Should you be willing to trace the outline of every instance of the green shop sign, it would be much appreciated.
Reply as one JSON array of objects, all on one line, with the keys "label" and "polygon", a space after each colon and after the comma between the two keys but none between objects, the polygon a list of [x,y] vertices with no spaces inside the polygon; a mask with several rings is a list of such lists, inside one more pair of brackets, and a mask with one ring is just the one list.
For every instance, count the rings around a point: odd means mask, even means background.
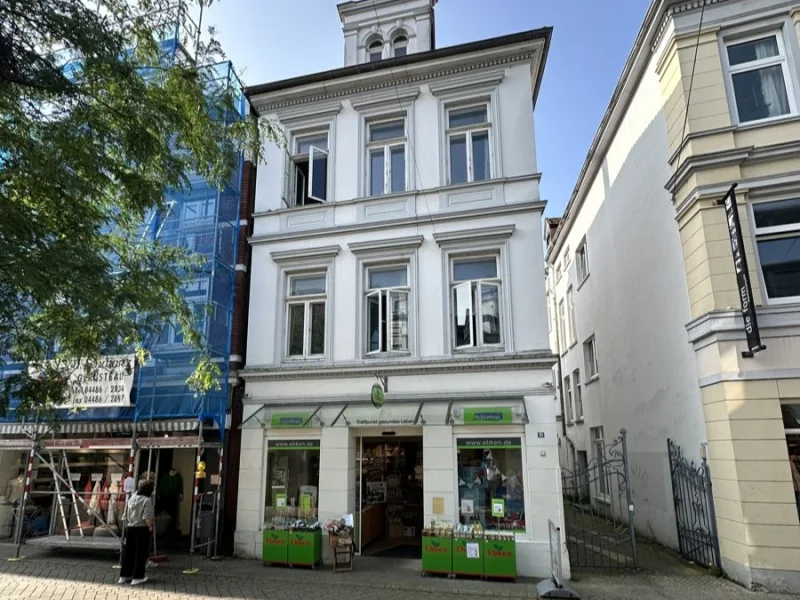
[{"label": "green shop sign", "polygon": [[311,413],[274,413],[271,417],[271,426],[274,428],[301,428],[309,419]]},{"label": "green shop sign", "polygon": [[478,425],[512,424],[512,411],[510,407],[500,407],[498,408],[464,408],[464,425]]},{"label": "green shop sign", "polygon": [[485,438],[457,438],[457,449],[517,449],[522,447],[521,441],[521,437],[489,437]]},{"label": "green shop sign", "polygon": [[320,450],[320,440],[270,440],[267,447],[271,450]]}]

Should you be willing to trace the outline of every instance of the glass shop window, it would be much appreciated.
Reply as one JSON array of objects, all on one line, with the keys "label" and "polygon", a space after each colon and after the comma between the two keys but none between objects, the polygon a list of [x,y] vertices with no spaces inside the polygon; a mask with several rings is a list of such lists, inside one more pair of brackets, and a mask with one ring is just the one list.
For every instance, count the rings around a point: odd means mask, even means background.
[{"label": "glass shop window", "polygon": [[268,469],[265,500],[265,528],[294,527],[298,520],[308,525],[318,521],[318,498],[320,451],[320,440],[273,440],[268,442]]}]

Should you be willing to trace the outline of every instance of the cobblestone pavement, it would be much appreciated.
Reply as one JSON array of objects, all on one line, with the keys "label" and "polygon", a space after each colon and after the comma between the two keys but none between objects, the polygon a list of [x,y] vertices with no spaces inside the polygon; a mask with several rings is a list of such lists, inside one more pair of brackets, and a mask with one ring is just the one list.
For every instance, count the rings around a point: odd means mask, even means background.
[{"label": "cobblestone pavement", "polygon": [[[24,548],[27,559],[10,563],[5,559],[13,554],[7,549],[0,549],[0,599],[85,600],[213,600],[221,599],[318,600],[338,599],[357,600],[416,600],[420,598],[448,600],[474,597],[537,598],[535,582],[528,580],[512,583],[454,580],[419,576],[420,561],[356,558],[356,572],[335,574],[325,567],[317,571],[263,567],[259,562],[230,559],[217,562],[180,556],[148,571],[149,583],[138,587],[116,585],[119,571],[114,568],[114,558],[50,553]],[[766,595],[749,592],[725,580],[712,577],[698,570],[692,569],[684,573],[657,574],[650,572],[623,574],[583,573],[576,575],[575,587],[584,599],[674,599],[699,598],[711,600],[767,599]],[[184,575],[182,570],[192,565],[201,569],[195,575]],[[798,598],[770,594],[768,600]]]}]

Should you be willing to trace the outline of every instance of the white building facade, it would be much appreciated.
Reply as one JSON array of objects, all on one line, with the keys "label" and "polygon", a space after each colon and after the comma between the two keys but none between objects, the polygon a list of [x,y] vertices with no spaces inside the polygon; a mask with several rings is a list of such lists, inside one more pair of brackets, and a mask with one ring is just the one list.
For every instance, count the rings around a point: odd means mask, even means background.
[{"label": "white building facade", "polygon": [[[398,441],[421,496],[416,524],[389,518],[383,528],[413,538],[434,520],[515,530],[518,574],[545,576],[549,573],[548,519],[563,524],[552,369],[555,360],[548,343],[543,250],[541,242],[542,211],[534,136],[533,112],[549,45],[549,28],[435,50],[432,0],[378,0],[339,4],[345,38],[345,68],[250,88],[247,93],[260,119],[273,119],[285,131],[285,144],[271,146],[257,172],[248,343],[236,547],[238,556],[262,557],[263,529],[279,508],[303,504],[301,515],[322,520],[354,514],[361,545],[368,547],[368,495],[366,466],[376,443]],[[506,497],[504,517],[489,516],[482,497]],[[304,448],[302,461],[283,451],[292,445]],[[308,497],[297,497],[300,484]]]}]

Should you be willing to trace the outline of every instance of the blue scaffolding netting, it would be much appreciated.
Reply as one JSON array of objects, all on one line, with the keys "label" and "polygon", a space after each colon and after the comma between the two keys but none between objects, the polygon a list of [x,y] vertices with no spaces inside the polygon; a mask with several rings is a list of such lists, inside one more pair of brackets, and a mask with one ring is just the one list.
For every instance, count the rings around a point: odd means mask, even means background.
[{"label": "blue scaffolding netting", "polygon": [[[167,322],[158,335],[147,341],[148,361],[137,366],[130,406],[58,410],[62,421],[123,421],[144,422],[162,419],[212,419],[219,429],[220,437],[224,435],[228,396],[229,364],[235,288],[235,270],[238,246],[240,195],[244,157],[239,153],[227,178],[220,188],[197,174],[189,175],[190,186],[183,190],[166,190],[163,209],[152,212],[142,225],[139,239],[144,243],[155,242],[184,248],[203,258],[202,264],[187,276],[180,293],[193,309],[196,327],[220,373],[217,387],[199,394],[187,386],[187,379],[195,369],[198,351],[185,344],[181,328]],[[242,86],[230,61],[203,67],[211,94],[225,86],[236,98],[234,110],[215,115],[229,123],[246,117],[247,105]],[[175,27],[174,36],[164,40],[162,46],[168,60],[175,60],[178,52],[184,49],[181,43],[181,27]],[[0,372],[0,376],[26,368],[20,364],[6,363]],[[13,400],[8,414],[0,420],[7,422],[18,420]]]}]

